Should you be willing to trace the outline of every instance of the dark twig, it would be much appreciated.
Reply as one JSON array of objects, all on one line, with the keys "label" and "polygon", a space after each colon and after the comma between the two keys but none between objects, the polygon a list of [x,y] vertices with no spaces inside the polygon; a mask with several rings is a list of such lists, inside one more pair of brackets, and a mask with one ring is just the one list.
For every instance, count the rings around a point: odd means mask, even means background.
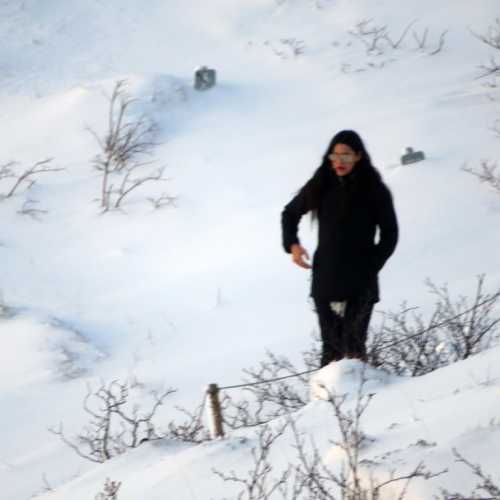
[{"label": "dark twig", "polygon": [[[464,495],[460,493],[451,493],[444,489],[441,490],[444,500],[500,500],[500,486],[494,483],[492,478],[482,470],[482,468],[479,464],[475,464],[464,458],[454,447],[453,454],[457,463],[461,463],[467,466],[472,472],[479,482],[475,486],[471,493],[467,495]],[[485,493],[489,497],[484,497]]]},{"label": "dark twig", "polygon": [[480,34],[470,30],[471,34],[476,38],[487,45],[495,49],[500,50],[500,18],[497,17],[494,25],[489,25],[486,33]]},{"label": "dark twig", "polygon": [[58,172],[64,170],[63,168],[57,168],[49,166],[53,161],[52,157],[44,160],[36,162],[30,167],[26,168],[20,173],[16,173],[16,168],[18,163],[13,161],[3,165],[0,168],[0,180],[11,178],[16,180],[8,191],[3,197],[8,198],[12,197],[19,190],[21,186],[25,185],[28,191],[37,181],[36,176],[43,173]]},{"label": "dark twig", "polygon": [[480,169],[478,170],[465,166],[462,169],[466,172],[475,176],[481,183],[485,183],[500,193],[500,171],[497,170],[498,166],[497,162],[493,162],[485,160],[481,160]]},{"label": "dark twig", "polygon": [[175,391],[169,388],[160,394],[153,393],[154,403],[148,411],[139,414],[139,407],[135,406],[130,410],[126,409],[129,404],[129,384],[114,381],[107,385],[103,385],[94,393],[89,386],[83,402],[83,409],[89,416],[89,422],[74,440],[69,439],[64,435],[62,423],[57,430],[51,427],[50,431],[58,437],[81,457],[96,463],[101,463],[124,452],[129,448],[134,448],[146,441],[158,439],[165,435],[158,433],[153,421],[155,414],[166,398]]},{"label": "dark twig", "polygon": [[431,55],[435,55],[440,52],[443,49],[445,41],[445,37],[448,32],[447,30],[441,33],[437,48],[428,54]]}]

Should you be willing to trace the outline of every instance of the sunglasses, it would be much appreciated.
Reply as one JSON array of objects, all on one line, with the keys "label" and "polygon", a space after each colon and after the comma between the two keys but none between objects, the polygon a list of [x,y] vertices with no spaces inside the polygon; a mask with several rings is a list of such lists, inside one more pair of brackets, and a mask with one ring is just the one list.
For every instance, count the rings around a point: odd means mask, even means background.
[{"label": "sunglasses", "polygon": [[344,163],[350,163],[354,161],[354,155],[352,154],[337,154],[333,153],[335,154],[330,154],[328,157],[329,160],[334,161],[339,161],[339,160]]}]

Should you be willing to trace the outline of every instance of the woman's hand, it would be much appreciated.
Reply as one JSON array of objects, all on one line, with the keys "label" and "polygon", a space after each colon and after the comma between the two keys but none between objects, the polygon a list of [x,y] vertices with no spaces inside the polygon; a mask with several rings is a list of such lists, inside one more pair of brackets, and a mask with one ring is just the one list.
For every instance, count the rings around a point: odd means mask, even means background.
[{"label": "woman's hand", "polygon": [[292,259],[295,264],[303,268],[307,269],[311,269],[311,265],[307,262],[309,259],[308,251],[299,244],[295,243],[296,244],[291,245],[290,250],[292,255]]}]

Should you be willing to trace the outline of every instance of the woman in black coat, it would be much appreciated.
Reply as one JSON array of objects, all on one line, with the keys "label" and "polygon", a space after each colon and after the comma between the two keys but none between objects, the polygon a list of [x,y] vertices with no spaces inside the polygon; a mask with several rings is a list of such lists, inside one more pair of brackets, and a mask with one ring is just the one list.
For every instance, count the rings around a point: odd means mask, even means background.
[{"label": "woman in black coat", "polygon": [[[308,252],[301,246],[297,233],[301,217],[309,211],[318,222],[318,245],[313,257],[311,294],[313,298],[318,316],[322,341],[321,367],[345,357],[366,360],[366,342],[368,327],[374,304],[379,301],[378,273],[395,249],[398,237],[398,227],[391,194],[378,172],[373,166],[369,155],[359,135],[355,131],[345,130],[335,135],[328,146],[321,165],[293,199],[287,204],[282,213],[283,247],[291,254],[294,263],[304,268],[310,269]],[[379,232],[378,243],[376,237],[377,227]]]}]

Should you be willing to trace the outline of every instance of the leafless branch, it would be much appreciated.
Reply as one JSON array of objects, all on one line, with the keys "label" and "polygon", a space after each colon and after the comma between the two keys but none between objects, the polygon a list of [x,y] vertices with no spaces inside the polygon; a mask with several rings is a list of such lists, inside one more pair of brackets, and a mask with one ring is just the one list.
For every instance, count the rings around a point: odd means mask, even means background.
[{"label": "leafless branch", "polygon": [[[305,434],[299,430],[297,425],[289,413],[281,427],[273,431],[269,425],[260,426],[258,430],[258,443],[252,450],[252,466],[245,476],[241,476],[232,471],[228,473],[213,471],[224,481],[239,484],[242,488],[236,499],[240,500],[270,500],[280,494],[282,500],[338,500],[336,491],[340,490],[340,497],[344,500],[381,500],[383,491],[386,486],[393,483],[402,483],[402,488],[397,499],[402,500],[406,495],[409,483],[416,478],[429,479],[445,472],[430,473],[421,462],[406,474],[399,474],[395,471],[391,472],[388,479],[377,481],[371,474],[369,480],[364,479],[365,474],[359,453],[369,441],[361,428],[361,420],[372,398],[373,394],[365,394],[366,376],[362,373],[354,407],[347,405],[347,394],[334,394],[325,388],[328,403],[333,410],[334,421],[338,428],[340,436],[338,440],[330,442],[341,449],[345,457],[343,465],[338,473],[325,463],[317,447],[312,439],[306,440]],[[273,476],[274,471],[270,457],[272,448],[288,426],[292,431],[296,456],[295,461]]]},{"label": "leafless branch", "polygon": [[213,472],[224,481],[240,484],[243,489],[238,496],[238,500],[267,500],[286,483],[290,475],[290,470],[286,469],[279,474],[277,478],[272,478],[273,467],[269,459],[270,452],[273,445],[283,434],[288,425],[287,421],[276,430],[266,425],[259,427],[257,434],[257,445],[251,450],[252,460],[252,467],[245,477],[240,477],[233,471],[226,473],[214,469]]},{"label": "leafless branch", "polygon": [[387,26],[375,26],[371,25],[373,19],[363,19],[356,24],[354,30],[349,30],[348,33],[355,38],[362,42],[365,47],[368,54],[376,51],[380,51],[379,42],[384,39],[387,33]]},{"label": "leafless branch", "polygon": [[61,439],[63,443],[70,447],[74,452],[82,458],[89,460],[96,463],[101,463],[106,460],[99,459],[93,456],[95,453],[88,454],[83,452],[77,444],[72,442],[65,436],[62,423],[60,423],[58,428],[50,427],[48,431],[57,436]]},{"label": "leafless branch", "polygon": [[44,160],[36,162],[30,167],[26,168],[19,173],[16,172],[16,168],[19,164],[13,161],[5,164],[0,167],[0,180],[11,178],[15,180],[10,188],[3,197],[8,198],[12,197],[22,185],[26,186],[26,190],[28,190],[35,184],[37,180],[35,177],[43,173],[56,172],[64,170],[63,168],[57,168],[49,166],[52,163],[53,159],[49,158]]},{"label": "leafless branch", "polygon": [[500,50],[500,18],[497,17],[494,25],[488,26],[487,32],[482,34],[477,33],[471,30],[471,34],[476,38],[487,45],[495,49]]},{"label": "leafless branch", "polygon": [[340,433],[340,438],[332,443],[343,451],[345,457],[345,461],[340,473],[336,473],[324,464],[316,446],[312,441],[309,453],[305,441],[297,431],[296,426],[292,424],[295,438],[295,444],[300,462],[303,485],[310,493],[310,498],[325,500],[334,500],[333,486],[339,487],[343,500],[376,500],[383,498],[382,491],[386,486],[392,483],[402,483],[403,486],[398,497],[400,500],[405,497],[409,483],[415,478],[429,479],[445,472],[430,473],[421,462],[407,474],[402,474],[392,471],[388,479],[379,482],[371,475],[368,481],[363,479],[360,451],[368,444],[369,440],[361,428],[361,420],[374,394],[365,392],[366,376],[362,371],[353,409],[346,407],[347,394],[337,394],[324,388],[337,425]]},{"label": "leafless branch", "polygon": [[[400,49],[411,28],[418,22],[415,20],[407,24],[401,33],[398,38],[393,39],[386,25],[378,26],[372,24],[372,19],[364,19],[356,24],[355,29],[348,31],[349,34],[362,42],[366,48],[367,54],[381,55],[387,47],[393,50]],[[411,30],[418,48],[422,50],[426,47],[430,28],[426,28],[422,34],[416,30]],[[443,49],[447,31],[443,31],[440,36],[437,47],[428,54],[435,55]]]},{"label": "leafless branch", "polygon": [[304,41],[293,38],[285,38],[280,40],[281,43],[286,46],[290,49],[291,53],[294,57],[298,57],[304,53],[306,47]]},{"label": "leafless branch", "polygon": [[0,166],[0,181],[3,179],[12,178],[16,178],[13,168],[18,163],[14,161],[10,161],[10,162],[4,164]]},{"label": "leafless branch", "polygon": [[479,67],[483,72],[482,74],[477,77],[477,79],[481,79],[482,78],[500,74],[500,64],[496,62],[496,59],[492,56],[491,55],[489,65],[480,65]]},{"label": "leafless branch", "polygon": [[28,190],[36,183],[36,179],[31,178],[41,173],[53,172],[62,171],[62,168],[54,168],[46,166],[52,162],[52,159],[47,159],[45,160],[36,162],[36,163],[27,169],[17,177],[17,179],[10,191],[7,194],[6,198],[13,196],[17,189],[23,182],[28,184]]},{"label": "leafless branch", "polygon": [[104,485],[103,491],[99,493],[95,496],[95,500],[118,500],[118,492],[121,486],[121,482],[112,481],[108,478],[107,478]]},{"label": "leafless branch", "polygon": [[[492,478],[482,470],[482,468],[479,464],[475,464],[464,458],[456,449],[452,449],[457,463],[461,463],[467,466],[472,472],[479,482],[475,486],[471,493],[467,495],[464,495],[460,493],[451,493],[443,489],[441,491],[445,500],[496,500],[500,499],[500,486],[494,483]],[[484,497],[485,493],[489,497]]]},{"label": "leafless branch", "polygon": [[440,52],[444,46],[445,41],[445,37],[448,31],[447,30],[441,33],[437,48],[428,54],[430,55],[434,55]]},{"label": "leafless branch", "polygon": [[45,473],[42,475],[43,487],[45,492],[53,491],[53,487],[51,486],[49,482],[46,474]]},{"label": "leafless branch", "polygon": [[421,49],[425,48],[428,34],[429,32],[429,28],[426,28],[423,34],[424,35],[419,35],[419,33],[413,30],[412,32],[413,36],[417,43],[418,48]]},{"label": "leafless branch", "polygon": [[48,213],[48,211],[43,209],[36,208],[36,204],[40,202],[37,200],[27,199],[23,204],[22,208],[16,212],[21,215],[28,215],[36,220],[40,220],[40,216]]},{"label": "leafless branch", "polygon": [[210,433],[204,424],[203,419],[203,414],[205,407],[205,400],[193,413],[183,408],[177,408],[177,410],[184,414],[188,419],[180,423],[175,421],[171,421],[168,426],[168,437],[174,439],[191,443],[199,443],[210,440]]},{"label": "leafless branch", "polygon": [[482,160],[481,162],[480,169],[478,170],[465,166],[462,169],[466,172],[476,177],[481,183],[485,183],[500,193],[500,171],[497,170],[498,166],[497,162]]},{"label": "leafless branch", "polygon": [[382,313],[383,320],[377,329],[373,329],[368,346],[368,357],[370,364],[400,375],[419,376],[468,357],[489,347],[492,343],[500,338],[498,327],[500,319],[493,313],[500,299],[500,291],[487,293],[484,288],[485,277],[482,275],[477,277],[477,285],[472,300],[462,296],[456,298],[452,297],[446,285],[437,287],[428,279],[427,284],[430,292],[437,298],[434,308],[427,322],[412,308],[402,305],[400,311]]},{"label": "leafless branch", "polygon": [[294,59],[300,56],[304,53],[306,46],[304,41],[293,38],[283,38],[279,40],[279,48],[275,47],[274,43],[267,40],[264,43],[264,45],[269,46],[274,53],[278,56],[283,59],[288,59],[291,55]]},{"label": "leafless branch", "polygon": [[396,41],[393,41],[388,32],[384,33],[384,38],[389,44],[393,49],[395,49],[399,48],[412,26],[416,23],[416,19],[407,25],[400,36]]},{"label": "leafless branch", "polygon": [[133,406],[131,410],[126,408],[130,406],[129,397],[129,384],[113,381],[107,385],[103,385],[94,393],[89,386],[83,402],[83,409],[89,416],[89,422],[75,439],[71,440],[64,435],[62,423],[58,429],[50,428],[50,432],[56,435],[80,456],[93,462],[100,463],[122,453],[129,448],[135,448],[144,442],[164,437],[158,433],[153,422],[156,411],[163,403],[166,397],[176,391],[170,388],[159,394],[153,393],[154,402],[149,411],[140,413],[139,407]]},{"label": "leafless branch", "polygon": [[377,330],[373,329],[368,346],[368,357],[370,364],[396,374],[400,375],[419,376],[446,365],[447,361],[445,354],[439,349],[440,341],[434,330],[438,321],[438,313],[434,310],[427,322],[416,312],[415,308],[408,308],[404,302],[398,311],[380,312],[383,319]]},{"label": "leafless branch", "polygon": [[165,193],[163,193],[158,197],[157,198],[149,197],[148,200],[152,205],[155,210],[158,209],[162,208],[166,206],[176,206],[177,197],[175,196],[171,196]]},{"label": "leafless branch", "polygon": [[[127,94],[125,81],[121,80],[116,83],[109,101],[108,116],[108,125],[103,137],[89,127],[88,130],[96,140],[100,150],[93,161],[94,167],[102,174],[100,203],[104,212],[114,208],[119,208],[127,195],[146,182],[164,180],[160,174],[147,171],[142,175],[132,179],[131,175],[140,168],[142,170],[151,163],[145,160],[150,157],[156,145],[154,138],[156,134],[156,126],[145,114],[135,118],[128,118],[131,106],[136,101]],[[113,177],[119,177],[120,188],[116,192],[111,185]],[[116,199],[112,198],[116,195]]]},{"label": "leafless branch", "polygon": [[[255,383],[259,385],[251,385],[242,389],[243,398],[235,400],[225,392],[221,403],[224,417],[224,425],[232,429],[262,425],[278,417],[286,415],[301,408],[309,402],[309,381],[307,375],[299,375],[303,371],[295,367],[288,358],[267,352],[265,360],[260,362],[258,367],[244,369],[244,382]],[[303,352],[303,360],[307,370],[318,367],[319,357],[318,341],[316,338],[311,348]],[[266,381],[290,375],[298,375],[289,379],[266,383]]]},{"label": "leafless branch", "polygon": [[493,316],[495,306],[500,296],[499,292],[491,294],[484,291],[485,274],[477,277],[477,286],[471,305],[466,297],[462,296],[452,301],[447,285],[438,287],[431,282],[427,283],[430,290],[438,299],[438,306],[442,318],[450,318],[443,327],[448,343],[448,348],[451,353],[453,360],[462,360],[489,347],[494,339],[498,338],[497,326],[500,322],[500,318]]}]

